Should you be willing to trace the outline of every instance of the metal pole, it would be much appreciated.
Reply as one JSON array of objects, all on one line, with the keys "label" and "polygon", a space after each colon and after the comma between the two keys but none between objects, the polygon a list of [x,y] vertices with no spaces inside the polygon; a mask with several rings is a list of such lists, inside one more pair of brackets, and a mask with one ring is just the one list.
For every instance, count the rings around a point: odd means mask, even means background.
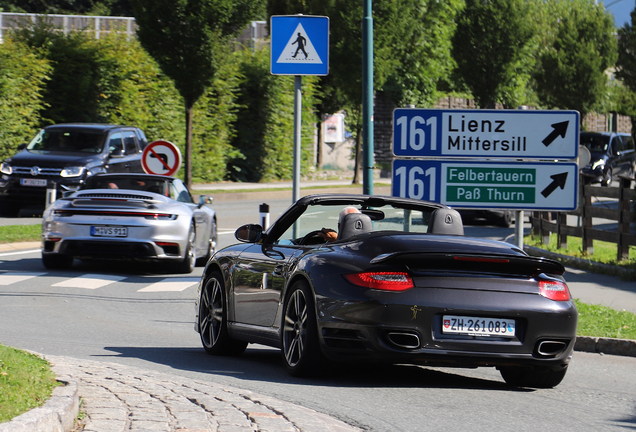
[{"label": "metal pole", "polygon": [[519,249],[523,250],[524,242],[524,226],[523,228],[524,220],[524,211],[516,211],[515,220],[515,244]]},{"label": "metal pole", "polygon": [[363,194],[372,195],[373,191],[374,144],[373,129],[373,96],[374,92],[373,83],[373,29],[372,6],[372,0],[364,0],[364,13],[362,26],[363,30]]},{"label": "metal pole", "polygon": [[301,136],[302,114],[302,95],[301,90],[302,80],[302,76],[297,75],[295,78],[294,103],[294,158],[293,181],[293,192],[292,203],[295,203],[300,197],[301,153]]}]

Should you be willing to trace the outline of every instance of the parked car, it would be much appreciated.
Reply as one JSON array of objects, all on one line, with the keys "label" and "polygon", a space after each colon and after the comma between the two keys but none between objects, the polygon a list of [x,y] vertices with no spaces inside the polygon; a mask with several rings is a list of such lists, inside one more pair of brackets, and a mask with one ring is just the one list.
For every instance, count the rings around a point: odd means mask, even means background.
[{"label": "parked car", "polygon": [[510,227],[511,225],[515,223],[515,215],[514,211],[502,209],[481,209],[459,208],[454,208],[459,211],[463,221],[467,223],[480,219],[493,222],[498,226],[506,228]]},{"label": "parked car", "polygon": [[47,188],[56,188],[56,197],[78,190],[88,178],[98,173],[115,172],[126,172],[143,173],[141,158],[143,148],[148,144],[146,136],[141,129],[129,126],[102,124],[86,124],[76,123],[49,126],[39,131],[30,143],[20,145],[15,155],[3,161],[0,167],[0,212],[5,216],[16,216],[22,207],[34,205],[41,207],[45,206]]},{"label": "parked car", "polygon": [[605,132],[582,132],[580,135],[580,144],[584,146],[590,151],[591,159],[590,163],[586,166],[581,168],[581,173],[586,183],[599,183],[603,186],[609,186],[612,180],[622,175],[633,178],[636,166],[636,153],[634,141],[631,135],[625,133]]},{"label": "parked car", "polygon": [[[300,376],[314,373],[326,361],[377,362],[466,367],[496,367],[511,386],[554,387],[564,378],[574,347],[578,314],[563,276],[565,268],[558,262],[530,256],[512,244],[463,236],[463,224],[457,211],[436,203],[396,197],[328,194],[303,197],[289,208],[266,230],[255,224],[241,226],[234,235],[242,243],[219,250],[207,264],[198,289],[195,325],[205,351],[214,355],[240,355],[250,343],[264,344],[281,349],[283,363],[292,375]],[[336,241],[326,243],[324,227],[333,228],[347,205],[359,210],[342,216]]]},{"label": "parked car", "polygon": [[79,191],[57,201],[44,211],[42,227],[42,260],[45,267],[52,269],[70,268],[74,259],[127,260],[154,262],[171,265],[176,272],[191,273],[197,260],[202,265],[215,253],[217,238],[216,212],[205,205],[212,202],[211,197],[201,196],[198,204],[194,203],[190,193],[182,181],[171,177],[143,174],[98,174],[87,179]]}]

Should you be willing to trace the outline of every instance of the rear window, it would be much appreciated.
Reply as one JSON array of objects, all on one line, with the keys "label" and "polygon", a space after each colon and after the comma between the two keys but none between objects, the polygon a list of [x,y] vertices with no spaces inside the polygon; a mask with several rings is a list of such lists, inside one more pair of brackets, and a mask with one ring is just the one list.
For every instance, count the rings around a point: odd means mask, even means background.
[{"label": "rear window", "polygon": [[83,131],[73,131],[55,130],[53,131],[41,130],[32,140],[27,147],[28,151],[41,152],[87,153],[92,154],[101,153],[103,149],[103,133],[99,132]]}]

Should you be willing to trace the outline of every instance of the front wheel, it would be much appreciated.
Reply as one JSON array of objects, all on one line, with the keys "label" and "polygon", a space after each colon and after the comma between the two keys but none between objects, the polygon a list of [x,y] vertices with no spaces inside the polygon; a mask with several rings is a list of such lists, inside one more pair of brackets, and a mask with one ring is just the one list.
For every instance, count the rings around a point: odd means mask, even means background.
[{"label": "front wheel", "polygon": [[546,388],[551,388],[556,386],[561,383],[567,371],[567,365],[561,369],[555,370],[545,367],[509,367],[501,368],[500,372],[505,382],[509,385],[517,387]]},{"label": "front wheel", "polygon": [[229,335],[227,325],[227,315],[226,298],[221,274],[217,272],[213,272],[206,280],[202,290],[199,305],[199,309],[198,326],[203,347],[207,353],[215,355],[230,355],[234,356],[239,355],[244,352],[247,346],[247,342],[239,341],[232,339]]},{"label": "front wheel", "polygon": [[317,322],[313,296],[308,284],[304,281],[298,281],[292,285],[289,295],[285,304],[282,333],[282,356],[288,371],[292,376],[309,376],[318,372],[318,366],[325,361],[319,346]]}]

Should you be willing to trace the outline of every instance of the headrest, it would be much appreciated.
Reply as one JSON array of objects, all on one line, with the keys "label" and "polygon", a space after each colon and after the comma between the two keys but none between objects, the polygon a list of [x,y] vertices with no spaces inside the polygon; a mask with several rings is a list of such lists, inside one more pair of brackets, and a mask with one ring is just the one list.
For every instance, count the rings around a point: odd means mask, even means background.
[{"label": "headrest", "polygon": [[345,215],[339,229],[337,240],[347,239],[348,238],[360,234],[370,232],[372,231],[372,223],[370,217],[361,213],[351,213]]},{"label": "headrest", "polygon": [[464,235],[464,231],[462,219],[458,211],[451,209],[441,208],[433,211],[430,217],[427,232],[434,234],[461,235]]}]

